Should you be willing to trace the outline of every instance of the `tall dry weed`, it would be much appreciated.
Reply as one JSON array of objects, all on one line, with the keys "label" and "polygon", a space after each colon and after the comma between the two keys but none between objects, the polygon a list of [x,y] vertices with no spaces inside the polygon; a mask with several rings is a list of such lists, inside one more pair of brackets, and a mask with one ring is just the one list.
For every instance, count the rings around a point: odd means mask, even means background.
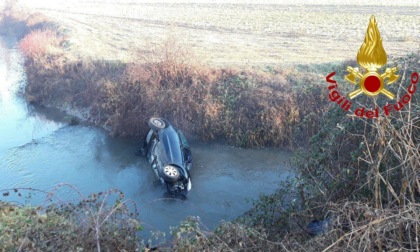
[{"label": "tall dry weed", "polygon": [[54,54],[61,50],[59,47],[61,41],[57,35],[56,32],[50,29],[46,29],[42,30],[35,30],[26,35],[19,43],[19,48],[23,53],[26,56],[32,59],[35,59],[46,55],[47,54]]},{"label": "tall dry weed", "polygon": [[132,124],[142,125],[142,129],[138,129],[138,133],[144,134],[146,129],[145,121],[151,116],[160,116],[165,117],[190,133],[197,135],[203,140],[224,139],[230,143],[237,145],[253,147],[270,145],[277,146],[286,146],[292,141],[291,137],[294,130],[292,125],[299,121],[299,114],[295,99],[295,93],[284,78],[268,74],[230,69],[214,69],[204,65],[198,60],[184,47],[169,39],[160,49],[146,53],[142,51],[138,52],[138,60],[134,63],[128,65],[125,72],[125,83],[114,88],[132,89],[136,87],[137,98],[134,93],[130,95],[130,100],[120,100],[121,105],[109,104],[108,109],[121,108],[121,112],[115,112],[108,122],[114,125],[117,133],[127,133],[119,128],[125,125]]},{"label": "tall dry weed", "polygon": [[[309,147],[303,155],[296,159],[299,173],[297,185],[301,197],[302,211],[296,213],[302,222],[323,218],[329,213],[330,226],[321,237],[311,239],[303,232],[290,233],[284,241],[284,246],[293,251],[325,251],[329,250],[352,251],[400,251],[420,249],[419,237],[420,219],[420,185],[419,181],[420,167],[420,104],[415,92],[409,104],[399,111],[394,111],[389,116],[376,119],[344,118],[332,109],[324,120],[326,127],[312,138]],[[402,97],[406,92],[406,87],[410,84],[409,69],[416,60],[408,57],[402,75],[397,97]]]}]

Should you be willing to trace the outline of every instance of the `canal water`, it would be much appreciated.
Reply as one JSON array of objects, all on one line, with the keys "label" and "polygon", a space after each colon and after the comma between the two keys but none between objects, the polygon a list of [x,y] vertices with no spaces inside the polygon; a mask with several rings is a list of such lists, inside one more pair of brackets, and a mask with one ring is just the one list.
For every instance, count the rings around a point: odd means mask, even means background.
[{"label": "canal water", "polygon": [[[269,194],[277,188],[280,182],[290,175],[288,163],[291,153],[275,149],[242,149],[214,143],[210,144],[192,140],[190,142],[193,157],[192,180],[192,190],[185,201],[164,198],[165,189],[157,182],[155,176],[145,158],[134,155],[139,147],[140,139],[133,139],[110,137],[102,130],[94,127],[81,125],[70,125],[66,116],[53,109],[40,108],[29,105],[21,95],[26,82],[22,56],[16,48],[16,39],[0,37],[0,190],[16,188],[32,188],[49,191],[61,183],[71,184],[86,196],[90,194],[115,188],[124,192],[125,197],[135,201],[140,213],[140,217],[147,230],[168,231],[170,226],[175,226],[188,216],[200,216],[201,221],[209,228],[213,228],[222,220],[231,220],[242,214],[252,206],[248,199],[257,199],[260,194]],[[8,197],[0,196],[0,200],[37,205],[45,203],[46,195],[29,190],[22,190],[22,198],[12,191]],[[55,195],[64,201],[77,200],[78,196],[74,190],[63,186]]]}]

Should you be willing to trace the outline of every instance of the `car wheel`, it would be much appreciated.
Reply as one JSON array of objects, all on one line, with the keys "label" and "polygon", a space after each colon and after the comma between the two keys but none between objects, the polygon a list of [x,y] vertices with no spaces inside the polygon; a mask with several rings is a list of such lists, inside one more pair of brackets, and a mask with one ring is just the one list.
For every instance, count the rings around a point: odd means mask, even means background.
[{"label": "car wheel", "polygon": [[170,165],[163,167],[163,177],[165,181],[172,182],[176,182],[179,178],[180,174],[178,169],[175,167]]},{"label": "car wheel", "polygon": [[151,118],[148,123],[148,126],[152,129],[156,131],[158,131],[162,129],[166,128],[167,125],[163,119],[159,118]]}]

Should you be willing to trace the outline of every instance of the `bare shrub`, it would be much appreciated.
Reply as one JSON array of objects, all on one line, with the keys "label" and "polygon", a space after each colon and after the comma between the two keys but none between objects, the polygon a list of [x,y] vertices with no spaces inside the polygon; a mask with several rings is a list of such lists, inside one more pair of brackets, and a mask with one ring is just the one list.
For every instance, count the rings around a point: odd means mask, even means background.
[{"label": "bare shrub", "polygon": [[[73,186],[66,184],[59,184],[52,190],[48,192],[31,188],[14,188],[9,190],[5,189],[1,190],[4,197],[14,193],[23,198],[26,192],[30,195],[37,194],[45,194],[45,204],[35,207],[21,206],[0,202],[0,229],[3,233],[0,237],[0,250],[5,251],[29,251],[40,250],[45,251],[49,250],[60,251],[79,251],[83,250],[94,251],[133,251],[141,247],[136,232],[142,229],[142,225],[138,217],[138,213],[134,201],[124,199],[124,195],[121,191],[114,189],[85,196]],[[65,201],[56,196],[63,187],[69,188],[79,196],[79,201]]]},{"label": "bare shrub", "polygon": [[70,61],[62,52],[60,38],[50,30],[37,30],[26,36],[20,43],[21,48],[28,58],[26,65],[28,76],[27,96],[30,101],[51,105],[64,104],[90,110],[90,120],[110,130],[112,134],[142,136],[146,134],[148,117],[157,116],[165,117],[181,128],[188,129],[190,134],[194,134],[203,140],[224,139],[231,144],[250,147],[271,146],[293,146],[295,132],[303,118],[302,109],[309,109],[305,99],[300,100],[295,89],[290,85],[288,73],[283,72],[267,73],[249,70],[223,69],[215,69],[204,65],[184,46],[170,38],[161,47],[157,47],[148,52],[136,51],[136,61],[126,64],[84,59]]},{"label": "bare shrub", "polygon": [[205,227],[198,217],[190,217],[179,225],[176,229],[172,230],[173,240],[171,248],[177,251],[279,251],[281,247],[281,243],[270,241],[267,236],[264,230],[258,230],[242,224],[227,222],[222,223],[213,231],[209,231],[207,227]]},{"label": "bare shrub", "polygon": [[35,30],[26,35],[19,43],[19,47],[22,52],[28,57],[34,59],[38,58],[47,54],[53,54],[59,51],[60,40],[57,35],[55,31],[48,29],[43,30]]},{"label": "bare shrub", "polygon": [[180,127],[187,129],[204,140],[212,140],[216,138],[226,139],[230,143],[237,145],[254,147],[270,145],[277,146],[286,146],[291,143],[294,130],[293,126],[299,122],[300,118],[299,110],[295,101],[295,92],[288,84],[284,77],[264,73],[242,71],[231,69],[213,69],[202,64],[192,56],[190,52],[171,39],[163,47],[151,52],[137,51],[138,60],[127,65],[122,83],[108,83],[101,93],[103,103],[98,103],[95,107],[102,110],[101,114],[109,115],[105,123],[117,134],[135,134],[144,135],[147,128],[145,123],[149,117],[154,116],[166,117]]},{"label": "bare shrub", "polygon": [[[321,108],[325,109],[318,118],[318,126],[311,120],[303,120],[300,129],[311,130],[306,124],[313,125],[317,129],[306,146],[295,156],[296,177],[284,183],[275,194],[262,196],[246,214],[239,219],[240,223],[257,230],[263,230],[270,241],[280,244],[277,250],[291,251],[415,251],[419,249],[420,186],[419,181],[420,161],[420,102],[416,93],[411,98],[411,102],[399,111],[393,111],[390,116],[373,120],[348,117],[339,108],[332,106],[323,106],[321,101]],[[401,77],[400,85],[393,88],[397,95],[397,100],[405,94],[410,83],[410,75],[417,65],[418,56],[410,55],[400,60]],[[328,223],[322,234],[312,237],[306,228],[306,224],[318,219]],[[322,94],[322,90],[316,89],[312,92],[312,87],[300,94],[307,104],[313,103]],[[375,104],[376,100],[368,99],[375,106],[384,106],[380,104]],[[313,94],[314,97],[304,95]],[[307,109],[302,106],[301,111]],[[313,116],[319,112],[315,110]]]},{"label": "bare shrub", "polygon": [[[328,250],[351,251],[372,250],[383,251],[418,250],[420,246],[418,239],[420,211],[419,207],[420,195],[419,185],[420,159],[420,105],[415,93],[408,104],[399,111],[395,111],[389,116],[373,120],[344,118],[332,108],[323,120],[323,129],[312,138],[308,149],[295,159],[299,174],[296,184],[300,197],[302,211],[295,213],[305,222],[315,219],[323,218],[328,211],[333,218],[334,227],[328,232],[320,237],[311,240],[305,233],[290,233],[284,240],[284,245],[288,250],[299,251],[309,250],[313,251]],[[408,56],[405,61],[400,85],[397,89],[397,97],[403,97],[410,82],[410,69],[417,60]],[[374,106],[379,106],[373,99]]]}]

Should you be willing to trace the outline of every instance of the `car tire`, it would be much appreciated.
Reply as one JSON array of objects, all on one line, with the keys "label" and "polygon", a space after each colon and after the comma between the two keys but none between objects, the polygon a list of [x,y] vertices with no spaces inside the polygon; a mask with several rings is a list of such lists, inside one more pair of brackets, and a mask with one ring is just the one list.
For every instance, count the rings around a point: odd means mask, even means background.
[{"label": "car tire", "polygon": [[164,167],[163,166],[162,172],[162,176],[165,181],[170,182],[172,183],[177,181],[179,179],[180,175],[179,169],[174,166],[169,165]]},{"label": "car tire", "polygon": [[151,118],[148,123],[148,126],[152,129],[156,131],[157,131],[161,130],[167,127],[167,124],[164,120],[160,118]]}]

